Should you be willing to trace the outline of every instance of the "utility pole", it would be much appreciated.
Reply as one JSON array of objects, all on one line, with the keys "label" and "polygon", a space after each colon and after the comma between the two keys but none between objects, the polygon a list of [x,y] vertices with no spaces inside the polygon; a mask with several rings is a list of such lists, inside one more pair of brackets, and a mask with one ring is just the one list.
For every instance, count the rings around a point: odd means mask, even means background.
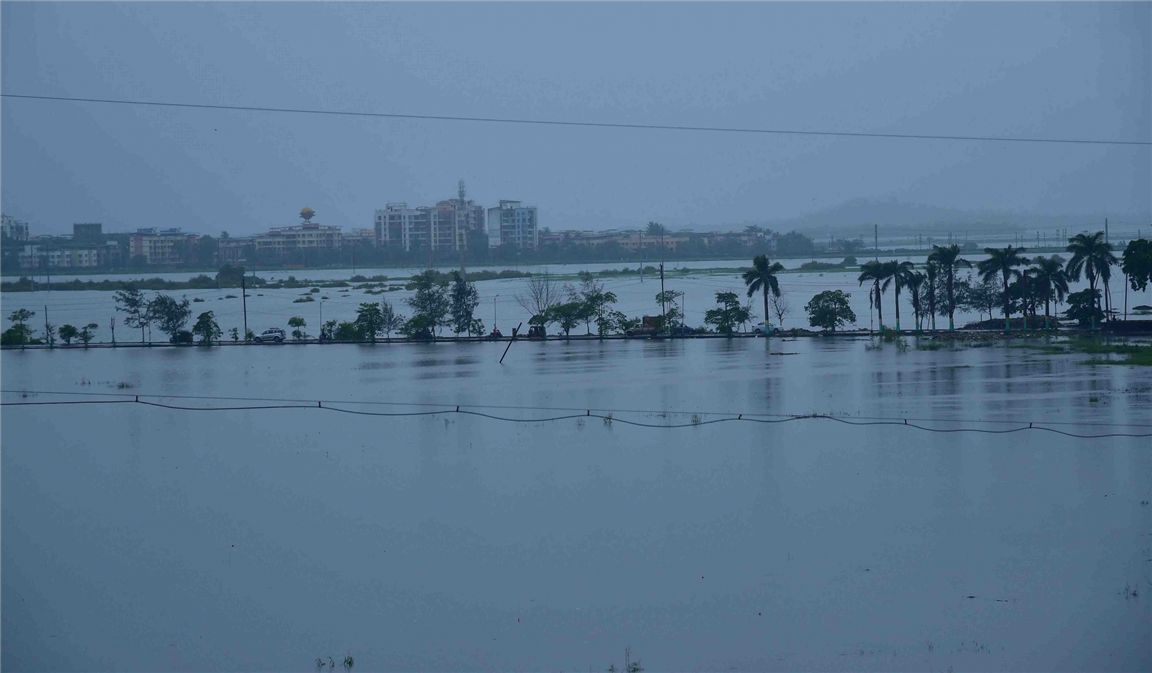
[{"label": "utility pole", "polygon": [[50,332],[50,327],[48,319],[48,308],[45,304],[44,308],[45,322],[45,340],[48,342],[50,349],[54,347],[52,336]]},{"label": "utility pole", "polygon": [[244,340],[247,341],[249,332],[247,327],[246,306],[246,286],[245,277],[241,276],[242,286],[242,297],[243,316],[244,336]]},{"label": "utility pole", "polygon": [[499,296],[498,294],[493,297],[493,310],[494,312],[493,325],[494,332],[497,328],[497,305],[496,301]]},{"label": "utility pole", "polygon": [[874,244],[875,260],[878,261],[878,225],[874,223]]},{"label": "utility pole", "polygon": [[661,254],[660,271],[661,293],[662,319],[662,327],[667,328],[665,301],[664,274],[664,238],[663,229],[661,229]]},{"label": "utility pole", "polygon": [[115,323],[116,325],[115,317],[110,317],[110,326],[112,342],[114,348],[116,344],[115,337]]}]

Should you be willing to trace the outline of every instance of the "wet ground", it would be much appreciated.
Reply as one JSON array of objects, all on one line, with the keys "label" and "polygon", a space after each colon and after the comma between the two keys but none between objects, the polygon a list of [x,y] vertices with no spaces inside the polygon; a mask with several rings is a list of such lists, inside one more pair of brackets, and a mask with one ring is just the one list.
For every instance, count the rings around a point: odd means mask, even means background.
[{"label": "wet ground", "polygon": [[[4,670],[314,670],[315,657],[354,655],[357,670],[599,670],[622,665],[626,645],[651,670],[1147,670],[1152,666],[1152,505],[1152,439],[1123,437],[1081,439],[1035,429],[1006,434],[924,431],[901,422],[944,430],[1008,430],[1032,424],[1079,435],[1152,433],[1152,369],[1081,364],[1088,356],[1003,347],[926,351],[858,339],[744,340],[514,343],[503,366],[496,364],[505,344],[421,344],[293,348],[7,351],[0,354],[3,390],[51,391],[68,395],[4,393],[5,402],[109,398],[116,394],[190,407],[263,405],[271,397],[305,409],[189,411],[130,404],[2,408],[3,664]],[[814,412],[841,419],[708,423],[744,413],[759,421]],[[455,406],[509,420],[585,414],[559,421],[517,422],[454,413]],[[441,416],[356,415],[316,408],[377,413],[453,411]],[[636,427],[623,421],[688,428]]]}]

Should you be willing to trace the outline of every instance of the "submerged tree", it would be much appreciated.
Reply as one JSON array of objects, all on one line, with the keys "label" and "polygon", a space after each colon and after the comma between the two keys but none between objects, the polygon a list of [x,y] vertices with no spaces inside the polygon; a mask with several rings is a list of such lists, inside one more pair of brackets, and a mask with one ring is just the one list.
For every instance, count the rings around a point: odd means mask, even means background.
[{"label": "submerged tree", "polygon": [[307,339],[307,334],[302,330],[307,324],[304,318],[300,316],[294,316],[288,319],[288,326],[293,328],[291,335],[296,340]]},{"label": "submerged tree", "polygon": [[1022,256],[1026,251],[1024,247],[1017,248],[1010,245],[1004,248],[983,248],[988,258],[979,262],[977,266],[980,277],[985,281],[995,279],[998,274],[1002,278],[1002,306],[1005,322],[1005,331],[1010,331],[1010,316],[1011,312],[1009,288],[1009,283],[1013,276],[1019,273],[1015,268],[1027,264],[1027,258]]},{"label": "submerged tree", "polygon": [[169,336],[169,340],[175,343],[177,333],[183,330],[191,315],[190,304],[186,298],[179,301],[167,295],[159,294],[148,303],[146,315],[150,318],[150,322],[155,322],[159,330]]},{"label": "submerged tree", "polygon": [[[1071,237],[1066,250],[1073,255],[1065,268],[1072,281],[1079,281],[1082,272],[1087,278],[1090,290],[1096,290],[1098,281],[1103,283],[1106,297],[1112,265],[1116,263],[1116,259],[1112,252],[1111,245],[1104,240],[1104,231],[1098,231],[1092,234],[1082,233]],[[1090,327],[1095,328],[1095,313],[1092,313]],[[1100,309],[1098,296],[1096,309]]]},{"label": "submerged tree", "polygon": [[971,268],[971,262],[961,257],[961,248],[955,244],[946,246],[933,245],[933,251],[928,258],[929,263],[934,263],[939,266],[939,271],[943,278],[947,302],[946,306],[949,319],[949,330],[954,331],[954,315],[956,306],[955,281],[955,275],[958,268]]},{"label": "submerged tree", "polygon": [[840,290],[823,291],[812,298],[805,307],[810,325],[835,332],[837,328],[849,324],[855,323],[856,317],[850,306],[849,301],[851,295]]},{"label": "submerged tree", "polygon": [[64,324],[59,328],[58,333],[61,340],[67,345],[71,345],[71,342],[78,337],[79,331],[76,327],[70,324]]},{"label": "submerged tree", "polygon": [[740,303],[739,297],[734,292],[718,292],[714,295],[718,307],[705,311],[705,323],[716,327],[717,331],[730,336],[737,325],[747,322],[750,318],[750,311]]},{"label": "submerged tree", "polygon": [[218,341],[222,335],[222,331],[219,326],[215,318],[213,311],[207,311],[200,314],[197,319],[192,328],[192,333],[200,338],[200,344],[206,346],[210,346],[213,341]]},{"label": "submerged tree", "polygon": [[141,291],[130,284],[125,290],[118,291],[113,295],[116,303],[116,310],[125,313],[124,324],[133,329],[137,328],[141,329],[141,343],[145,342],[145,328],[151,323],[151,317],[149,311],[149,304],[145,299]]},{"label": "submerged tree", "polygon": [[414,277],[415,295],[404,300],[413,311],[413,316],[405,325],[409,330],[408,336],[413,336],[412,328],[421,333],[426,331],[429,337],[434,336],[437,329],[448,324],[447,319],[450,309],[449,302],[443,285],[433,270],[428,270]]},{"label": "submerged tree", "polygon": [[471,335],[483,332],[483,323],[474,318],[474,312],[479,302],[478,295],[474,283],[470,283],[457,271],[453,271],[450,298],[451,303],[450,307],[452,330],[458,336],[465,332]]},{"label": "submerged tree", "polygon": [[394,308],[387,300],[382,298],[380,303],[381,305],[381,319],[382,317],[381,330],[385,333],[386,338],[390,340],[392,332],[399,331],[405,322],[405,318],[395,312]]},{"label": "submerged tree", "polygon": [[80,329],[78,336],[81,342],[87,347],[90,342],[94,339],[95,333],[99,326],[95,323],[89,323]]},{"label": "submerged tree", "polygon": [[376,336],[382,330],[383,322],[383,318],[380,306],[374,302],[360,303],[360,306],[356,309],[357,316],[353,323],[356,329],[357,337],[361,339],[367,338],[375,344]]},{"label": "submerged tree", "polygon": [[769,295],[779,297],[781,293],[777,277],[777,274],[784,272],[784,267],[779,262],[771,263],[766,255],[756,255],[753,260],[753,267],[743,272],[743,279],[747,288],[747,295],[750,299],[757,291],[762,291],[765,321],[769,323]]}]

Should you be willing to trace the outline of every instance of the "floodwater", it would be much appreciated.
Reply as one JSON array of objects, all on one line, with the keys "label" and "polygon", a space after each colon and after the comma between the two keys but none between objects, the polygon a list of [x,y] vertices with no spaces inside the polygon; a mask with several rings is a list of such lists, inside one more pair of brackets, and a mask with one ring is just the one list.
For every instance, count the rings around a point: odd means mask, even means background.
[{"label": "floodwater", "polygon": [[[301,409],[190,411],[125,404],[2,408],[2,667],[7,670],[313,670],[315,658],[355,656],[355,670],[600,670],[621,665],[627,645],[648,670],[1152,670],[1152,505],[1152,441],[1146,438],[1077,439],[1033,429],[1011,434],[935,433],[901,425],[902,420],[938,428],[1006,429],[1030,422],[1081,434],[1152,432],[1152,369],[1080,364],[1084,357],[997,347],[935,351],[870,346],[866,339],[515,342],[501,366],[502,343],[234,347],[0,352],[5,402],[104,398],[91,393],[205,396],[164,401],[187,406],[255,405],[225,397],[301,400]],[[611,423],[589,415],[560,421],[515,423],[470,415],[366,416],[317,409],[323,406],[381,413],[465,409],[512,419],[613,411]],[[818,412],[899,424],[862,426],[827,420],[706,423],[738,414],[800,414]],[[622,420],[688,428],[629,427]]]}]

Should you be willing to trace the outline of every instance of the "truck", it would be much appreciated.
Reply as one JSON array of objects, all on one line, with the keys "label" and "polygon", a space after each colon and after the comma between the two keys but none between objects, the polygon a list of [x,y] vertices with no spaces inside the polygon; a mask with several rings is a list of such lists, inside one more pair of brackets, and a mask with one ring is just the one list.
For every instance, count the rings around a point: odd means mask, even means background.
[{"label": "truck", "polygon": [[631,337],[654,336],[658,334],[659,330],[660,317],[644,315],[641,320],[641,324],[635,327],[628,329],[625,333],[627,337]]}]

